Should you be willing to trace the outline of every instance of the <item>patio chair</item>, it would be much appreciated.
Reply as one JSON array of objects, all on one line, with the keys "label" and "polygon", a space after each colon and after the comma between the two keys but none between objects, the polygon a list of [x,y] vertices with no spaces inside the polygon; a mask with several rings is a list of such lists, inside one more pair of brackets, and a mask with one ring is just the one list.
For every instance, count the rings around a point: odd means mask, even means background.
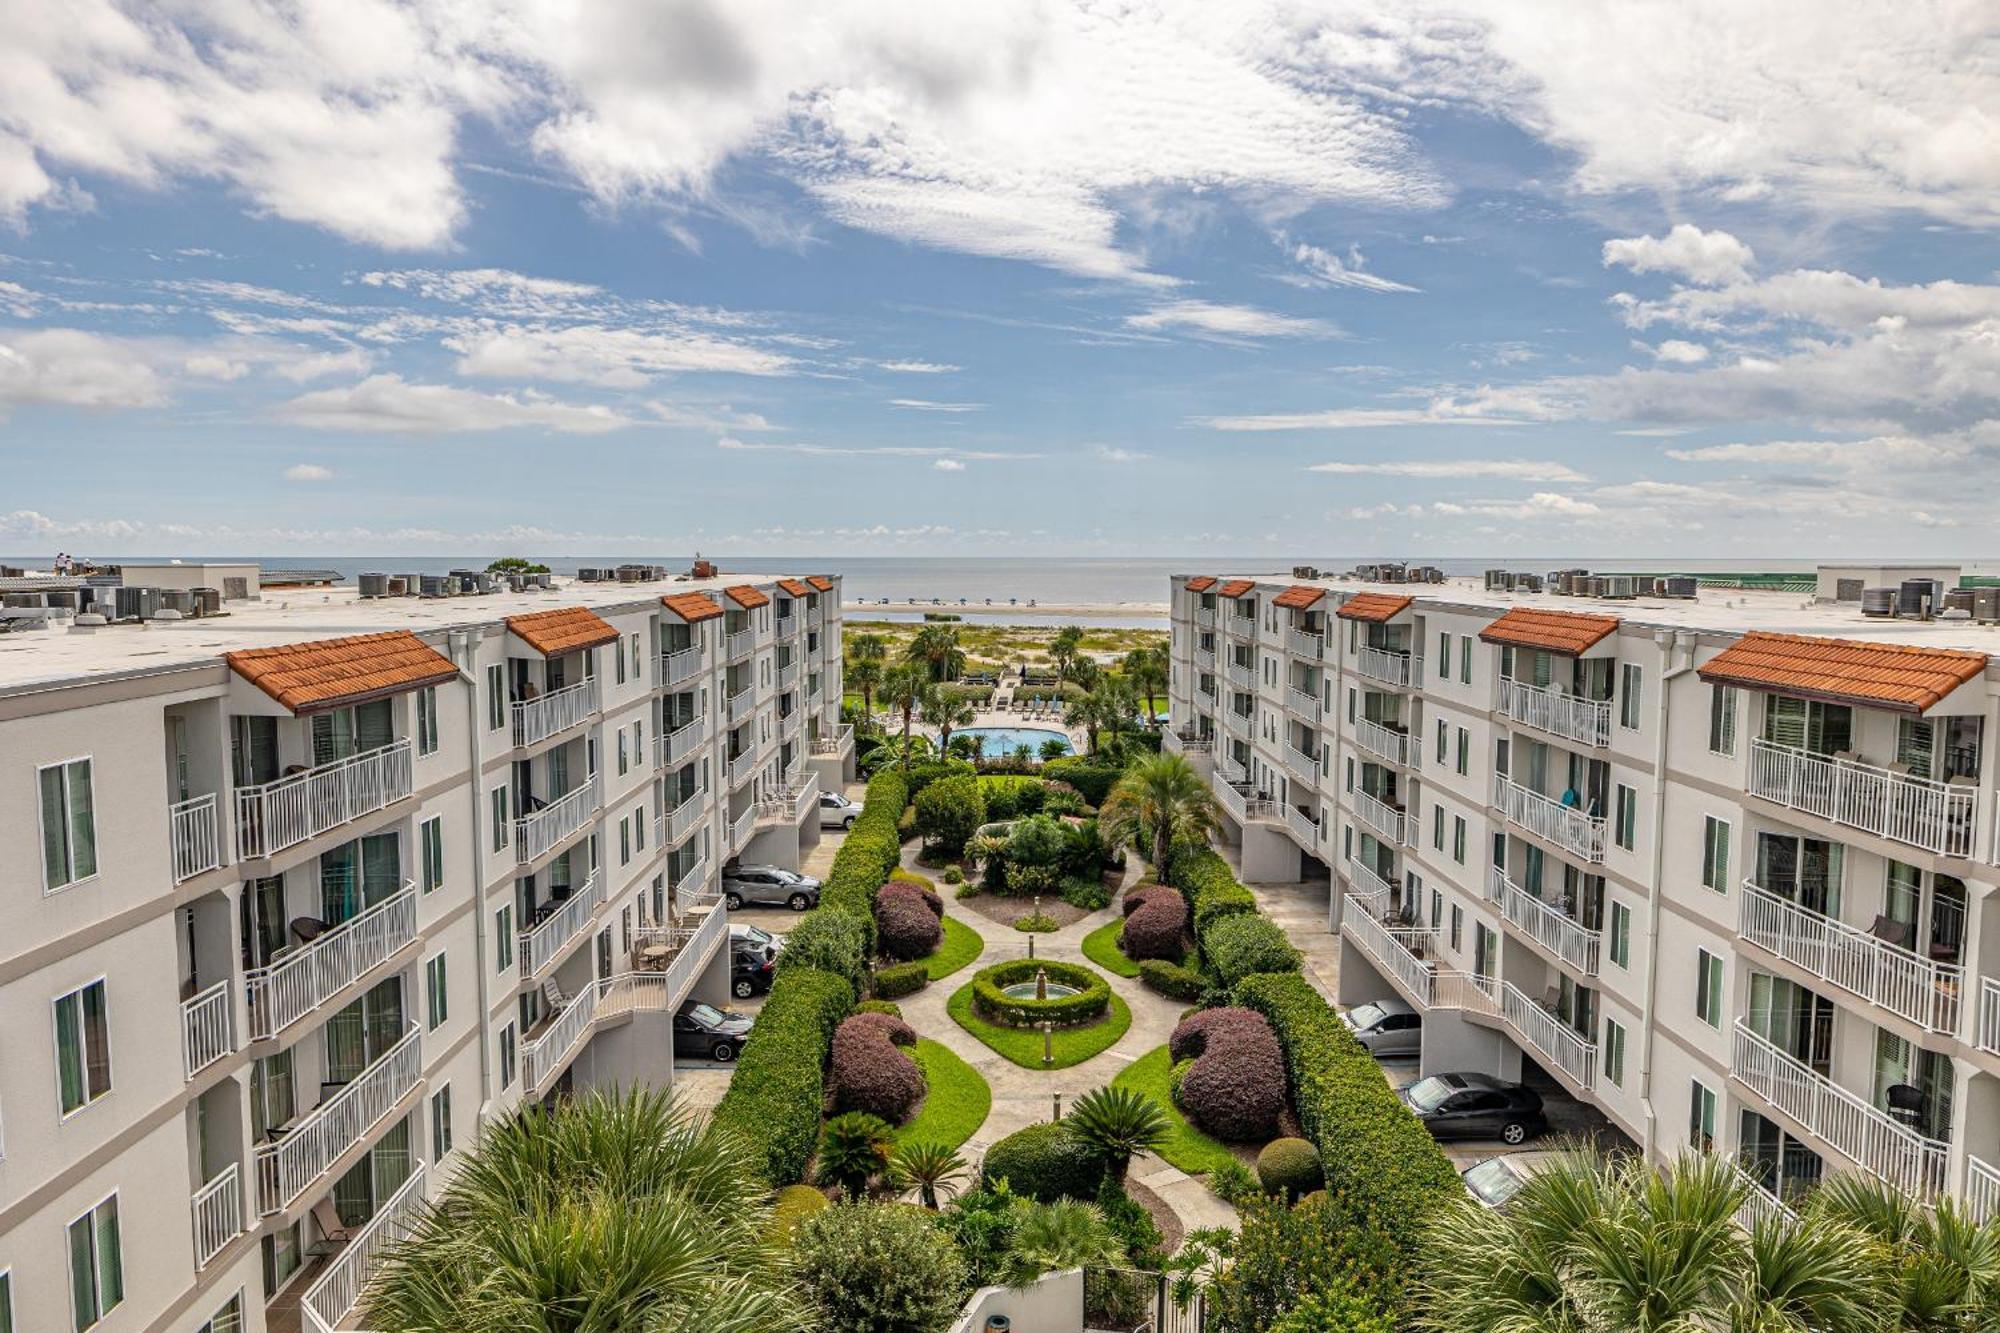
[{"label": "patio chair", "polygon": [[353,1240],[357,1228],[350,1227],[342,1223],[333,1205],[331,1197],[320,1199],[310,1210],[310,1215],[320,1237],[309,1250],[315,1256],[337,1252]]},{"label": "patio chair", "polygon": [[543,981],[541,989],[545,1001],[549,1007],[552,1015],[559,1014],[569,1006],[570,998],[562,990],[556,978],[552,976]]},{"label": "patio chair", "polygon": [[1909,923],[1899,922],[1879,914],[1869,928],[1869,933],[1886,943],[1905,949],[1909,948],[1913,937],[1913,928]]}]

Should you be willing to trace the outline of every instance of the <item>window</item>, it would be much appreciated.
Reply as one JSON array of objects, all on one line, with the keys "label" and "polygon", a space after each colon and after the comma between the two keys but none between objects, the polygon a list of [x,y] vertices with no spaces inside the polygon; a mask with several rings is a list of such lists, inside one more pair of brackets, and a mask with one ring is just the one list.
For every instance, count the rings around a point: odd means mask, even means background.
[{"label": "window", "polygon": [[499,730],[507,725],[508,704],[504,669],[502,665],[491,665],[486,670],[486,686],[488,725],[489,730]]},{"label": "window", "polygon": [[[617,734],[617,755],[616,762],[618,775],[623,776],[628,772],[628,738],[625,732],[621,728]],[[619,660],[623,661],[622,655]]]},{"label": "window", "polygon": [[1443,900],[1441,892],[1434,889],[1430,894],[1430,920],[1432,928],[1435,929],[1440,926],[1443,920]]},{"label": "window", "polygon": [[263,1237],[261,1244],[264,1290],[267,1301],[302,1265],[304,1256],[301,1244],[301,1223],[295,1222],[290,1225]]},{"label": "window", "polygon": [[1346,761],[1345,788],[1350,793],[1354,792],[1355,782],[1355,760],[1350,756]]},{"label": "window", "polygon": [[1462,816],[1454,816],[1453,827],[1453,856],[1455,861],[1461,864],[1465,864],[1466,856],[1467,824]]},{"label": "window", "polygon": [[620,920],[621,933],[620,937],[622,950],[629,955],[632,949],[632,908],[628,906],[621,909]]},{"label": "window", "polygon": [[452,1150],[451,1089],[447,1083],[430,1098],[430,1110],[432,1153],[433,1164],[441,1163]]},{"label": "window", "polygon": [[1456,771],[1460,776],[1469,775],[1469,750],[1470,734],[1468,729],[1462,727],[1457,729]]},{"label": "window", "polygon": [[514,1021],[510,1021],[502,1027],[499,1038],[500,1052],[500,1085],[503,1090],[511,1086],[514,1079],[516,1066],[516,1027]]},{"label": "window", "polygon": [[1640,717],[1642,686],[1642,669],[1638,664],[1629,663],[1621,665],[1620,697],[1620,726],[1626,729],[1637,730],[1640,726]]},{"label": "window", "polygon": [[425,972],[427,1007],[427,1025],[430,1030],[436,1030],[448,1017],[448,999],[446,961],[446,954],[441,952],[425,962]]},{"label": "window", "polygon": [[1436,725],[1436,759],[1439,764],[1445,763],[1448,757],[1449,735],[1449,727],[1443,720],[1439,720]]},{"label": "window", "polygon": [[1690,1145],[1700,1151],[1707,1152],[1713,1150],[1717,1115],[1717,1098],[1715,1092],[1697,1081],[1691,1081],[1691,1102],[1689,1134]]},{"label": "window", "polygon": [[38,769],[42,839],[46,890],[52,891],[94,877],[97,871],[91,760],[84,758]]},{"label": "window", "polygon": [[1444,808],[1440,805],[1433,805],[1433,844],[1435,850],[1442,852],[1444,848]]},{"label": "window", "polygon": [[1698,950],[1697,963],[1696,1007],[1697,1016],[1713,1028],[1720,1029],[1722,1025],[1724,978],[1724,964],[1721,958],[1704,950]]},{"label": "window", "polygon": [[630,671],[634,679],[638,679],[641,673],[642,662],[641,653],[641,639],[639,634],[635,633],[629,636]]},{"label": "window", "polygon": [[1472,667],[1473,639],[1469,634],[1460,639],[1460,670],[1461,680],[1469,685],[1472,681]]},{"label": "window", "polygon": [[508,788],[505,783],[493,788],[490,799],[492,827],[492,850],[496,852],[503,850],[509,845],[511,821],[509,814]]},{"label": "window", "polygon": [[57,999],[54,1004],[61,1113],[66,1116],[111,1091],[111,1073],[107,1013],[106,983],[101,979]]},{"label": "window", "polygon": [[1726,756],[1734,754],[1736,691],[1734,687],[1715,683],[1711,688],[1711,706],[1709,751]]},{"label": "window", "polygon": [[435,753],[439,746],[436,687],[432,686],[418,690],[415,700],[417,752],[421,757]]},{"label": "window", "polygon": [[645,809],[642,805],[634,810],[633,818],[635,833],[635,848],[642,853],[646,847],[646,818]]},{"label": "window", "polygon": [[623,651],[614,653],[615,667],[615,683],[623,685],[627,679],[627,662]]},{"label": "window", "polygon": [[634,765],[640,765],[644,763],[645,752],[644,733],[644,723],[643,720],[632,723],[633,753]]},{"label": "window", "polygon": [[1460,948],[1464,915],[1462,906],[1454,904],[1451,909],[1449,937],[1449,947],[1456,953]]},{"label": "window", "polygon": [[117,1197],[115,1193],[69,1225],[68,1232],[72,1302],[75,1326],[79,1333],[94,1326],[123,1300],[122,1275]]},{"label": "window", "polygon": [[1350,724],[1356,723],[1357,717],[1357,690],[1350,688],[1347,693],[1347,719]]},{"label": "window", "polygon": [[442,886],[444,877],[444,850],[441,815],[426,820],[419,826],[422,878],[422,891],[427,894]]},{"label": "window", "polygon": [[1730,829],[1729,824],[1712,816],[1705,816],[1702,882],[1705,886],[1722,893],[1727,893]]},{"label": "window", "polygon": [[1611,961],[1621,968],[1629,968],[1630,920],[1630,910],[1625,904],[1613,902],[1610,909],[1609,936],[1609,950]]},{"label": "window", "polygon": [[620,819],[619,830],[620,864],[623,865],[629,863],[632,849],[631,844],[631,820],[629,816]]},{"label": "window", "polygon": [[1625,784],[1618,784],[1615,789],[1615,839],[1618,846],[1628,851],[1635,849],[1637,803],[1635,790]]},{"label": "window", "polygon": [[[195,1333],[240,1333],[244,1327],[243,1316],[243,1292],[239,1290],[220,1306],[210,1318],[197,1329]],[[9,1327],[4,1318],[0,1318],[0,1333],[9,1333]]]},{"label": "window", "polygon": [[13,1333],[14,1327],[11,1296],[11,1272],[0,1271],[0,1333]]},{"label": "window", "polygon": [[496,971],[503,974],[513,968],[515,940],[512,922],[513,910],[510,904],[495,911],[496,959]]},{"label": "window", "polygon": [[1603,1065],[1605,1076],[1612,1085],[1622,1087],[1626,1040],[1625,1029],[1617,1022],[1607,1017],[1604,1024]]},{"label": "window", "polygon": [[1438,655],[1437,668],[1438,678],[1442,681],[1449,681],[1451,677],[1452,658],[1451,653],[1452,636],[1447,632],[1440,631],[1438,638]]}]

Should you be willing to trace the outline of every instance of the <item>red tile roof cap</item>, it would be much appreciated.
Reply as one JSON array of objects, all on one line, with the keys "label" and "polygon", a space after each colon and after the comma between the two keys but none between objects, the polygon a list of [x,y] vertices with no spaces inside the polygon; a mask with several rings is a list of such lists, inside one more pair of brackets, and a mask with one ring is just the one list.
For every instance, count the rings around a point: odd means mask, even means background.
[{"label": "red tile roof cap", "polygon": [[1197,576],[1188,579],[1186,583],[1188,590],[1195,592],[1204,592],[1215,586],[1217,579],[1212,576]]},{"label": "red tile roof cap", "polygon": [[1218,592],[1221,597],[1229,599],[1239,598],[1251,590],[1254,586],[1254,580],[1242,579],[1228,582],[1221,585]]},{"label": "red tile roof cap", "polygon": [[750,609],[768,605],[771,599],[768,595],[749,585],[735,585],[724,589],[725,594],[741,608]]},{"label": "red tile roof cap", "polygon": [[822,575],[808,576],[806,582],[819,591],[823,593],[832,591],[833,583],[830,577]]},{"label": "red tile roof cap", "polygon": [[814,590],[807,584],[796,579],[785,578],[779,580],[779,587],[794,598],[802,598],[807,596]]},{"label": "red tile roof cap", "polygon": [[225,655],[231,669],[296,715],[321,712],[410,691],[457,678],[455,664],[407,630],[389,632],[236,651]]},{"label": "red tile roof cap", "polygon": [[509,630],[536,652],[546,658],[618,641],[619,633],[615,627],[586,607],[554,609],[506,618]]},{"label": "red tile roof cap", "polygon": [[1749,632],[1697,670],[1702,679],[1765,691],[1921,714],[1938,704],[1959,687],[1983,674],[1989,660],[1985,653],[1757,631]]},{"label": "red tile roof cap", "polygon": [[1554,611],[1515,607],[1480,631],[1479,637],[1486,642],[1541,649],[1567,656],[1579,656],[1617,629],[1621,621],[1618,616]]},{"label": "red tile roof cap", "polygon": [[693,624],[723,615],[723,608],[711,597],[702,593],[689,592],[662,596],[661,601],[666,607],[682,618],[686,623]]},{"label": "red tile roof cap", "polygon": [[1413,604],[1414,597],[1375,593],[1357,593],[1346,599],[1337,609],[1335,614],[1340,618],[1373,623],[1387,622]]},{"label": "red tile roof cap", "polygon": [[1289,609],[1306,610],[1318,603],[1327,594],[1325,589],[1308,585],[1300,584],[1291,586],[1275,598],[1275,605]]}]

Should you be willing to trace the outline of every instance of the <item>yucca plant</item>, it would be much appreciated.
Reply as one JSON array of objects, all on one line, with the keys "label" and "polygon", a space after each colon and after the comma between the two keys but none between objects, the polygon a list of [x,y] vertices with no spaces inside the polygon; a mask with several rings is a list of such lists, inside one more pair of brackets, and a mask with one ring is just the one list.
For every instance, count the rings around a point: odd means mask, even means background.
[{"label": "yucca plant", "polygon": [[817,1152],[816,1174],[820,1183],[838,1186],[851,1199],[860,1199],[873,1180],[887,1170],[893,1145],[893,1128],[880,1117],[863,1112],[849,1112],[829,1118],[823,1126]]},{"label": "yucca plant", "polygon": [[1813,1226],[1841,1225],[1863,1236],[1882,1252],[1889,1280],[1885,1298],[1897,1316],[1890,1328],[1958,1333],[2000,1333],[2000,1216],[1978,1225],[1948,1197],[1929,1209],[1883,1181],[1849,1172],[1826,1181],[1807,1201],[1802,1220]]},{"label": "yucca plant", "polygon": [[924,1208],[936,1211],[939,1207],[939,1191],[944,1190],[948,1196],[965,1177],[968,1163],[953,1147],[937,1142],[922,1141],[899,1146],[893,1152],[890,1164],[891,1179],[900,1190],[917,1189]]},{"label": "yucca plant", "polygon": [[1167,1115],[1154,1099],[1133,1089],[1109,1086],[1086,1093],[1075,1100],[1065,1122],[1073,1135],[1086,1145],[1104,1164],[1110,1178],[1122,1184],[1133,1155],[1160,1147],[1172,1128]]}]

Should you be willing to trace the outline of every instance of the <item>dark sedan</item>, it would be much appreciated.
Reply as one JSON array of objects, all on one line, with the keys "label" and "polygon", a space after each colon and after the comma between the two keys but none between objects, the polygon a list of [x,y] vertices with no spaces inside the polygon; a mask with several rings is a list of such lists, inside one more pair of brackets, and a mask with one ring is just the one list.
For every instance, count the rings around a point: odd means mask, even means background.
[{"label": "dark sedan", "polygon": [[1404,1101],[1436,1138],[1492,1138],[1514,1146],[1545,1132],[1548,1128],[1541,1097],[1531,1089],[1475,1072],[1440,1074],[1426,1077],[1399,1090]]},{"label": "dark sedan", "polygon": [[683,1005],[674,1020],[674,1052],[676,1056],[708,1057],[718,1062],[733,1061],[748,1038],[753,1021],[752,1017],[718,1009],[706,1003],[692,1001]]},{"label": "dark sedan", "polygon": [[754,947],[737,947],[732,950],[732,994],[739,999],[746,999],[769,992],[774,980],[777,954],[773,951]]}]

